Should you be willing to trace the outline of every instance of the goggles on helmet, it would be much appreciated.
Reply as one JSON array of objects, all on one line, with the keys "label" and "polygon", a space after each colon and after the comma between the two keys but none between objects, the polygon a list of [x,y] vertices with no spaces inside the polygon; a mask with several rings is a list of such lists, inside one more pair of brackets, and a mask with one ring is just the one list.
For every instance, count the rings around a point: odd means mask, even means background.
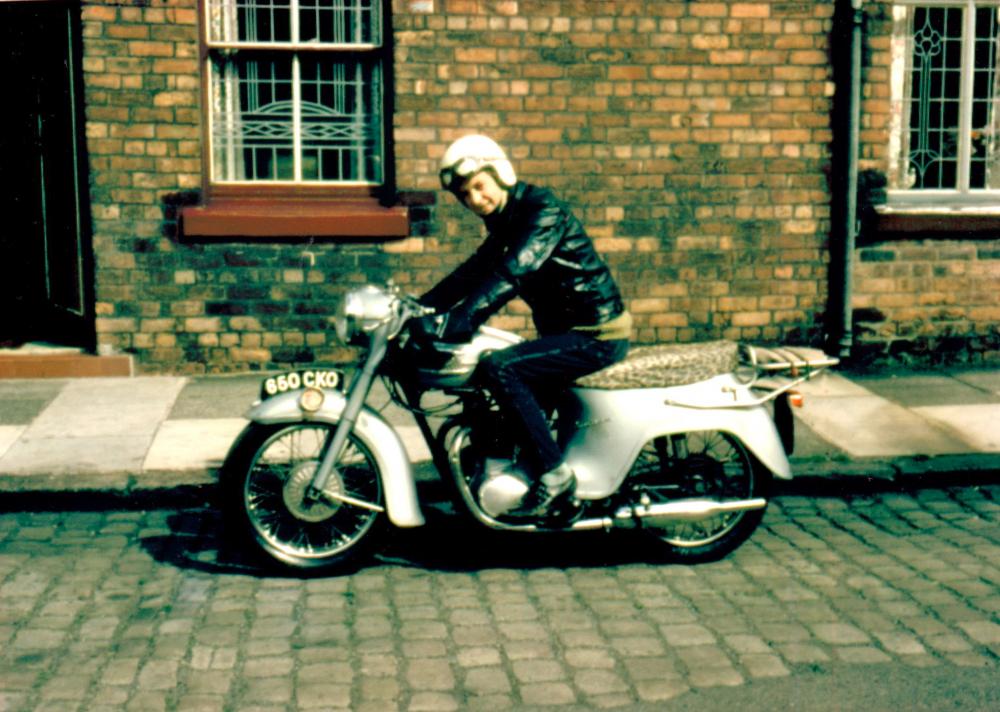
[{"label": "goggles on helmet", "polygon": [[464,157],[451,166],[443,168],[439,173],[442,186],[446,189],[453,190],[457,187],[457,183],[470,177],[486,166],[491,162],[482,158]]}]

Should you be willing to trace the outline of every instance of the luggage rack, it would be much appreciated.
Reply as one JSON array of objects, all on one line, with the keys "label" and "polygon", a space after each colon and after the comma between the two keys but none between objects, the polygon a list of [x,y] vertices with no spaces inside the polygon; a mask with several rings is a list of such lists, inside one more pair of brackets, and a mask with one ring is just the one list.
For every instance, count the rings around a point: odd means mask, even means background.
[{"label": "luggage rack", "polygon": [[789,371],[791,376],[796,377],[803,374],[807,379],[812,376],[811,371],[818,371],[835,366],[839,363],[839,359],[828,355],[820,349],[807,347],[792,346],[766,347],[740,344],[740,357],[743,364],[752,367],[756,372],[771,373]]},{"label": "luggage rack", "polygon": [[769,400],[811,379],[826,369],[839,364],[839,359],[829,355],[820,349],[808,347],[792,346],[764,347],[747,344],[740,344],[741,372],[749,371],[747,382],[751,388],[770,392],[763,400]]}]

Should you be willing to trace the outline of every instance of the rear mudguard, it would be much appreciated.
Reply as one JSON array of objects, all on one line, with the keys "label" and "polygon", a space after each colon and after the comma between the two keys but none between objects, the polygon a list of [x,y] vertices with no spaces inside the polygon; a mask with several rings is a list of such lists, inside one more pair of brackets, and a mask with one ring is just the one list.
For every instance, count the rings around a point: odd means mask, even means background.
[{"label": "rear mudguard", "polygon": [[[398,527],[416,527],[425,523],[418,501],[413,470],[403,444],[395,430],[377,413],[366,407],[360,413],[353,429],[354,436],[358,437],[374,458],[381,476],[388,515],[391,522]],[[246,415],[250,421],[263,424],[272,424],[302,422],[315,422],[337,425],[346,404],[346,396],[338,391],[324,390],[325,400],[319,411],[307,415],[299,408],[299,398],[302,391],[290,391],[255,404]]]},{"label": "rear mudguard", "polygon": [[643,446],[654,438],[687,432],[716,430],[730,433],[742,443],[765,468],[781,479],[791,478],[791,468],[774,423],[767,409],[760,405],[751,405],[753,397],[745,385],[726,375],[688,386],[621,390],[575,389],[576,407],[573,430],[566,444],[566,458],[577,476],[577,494],[586,499],[603,498],[618,490]]}]

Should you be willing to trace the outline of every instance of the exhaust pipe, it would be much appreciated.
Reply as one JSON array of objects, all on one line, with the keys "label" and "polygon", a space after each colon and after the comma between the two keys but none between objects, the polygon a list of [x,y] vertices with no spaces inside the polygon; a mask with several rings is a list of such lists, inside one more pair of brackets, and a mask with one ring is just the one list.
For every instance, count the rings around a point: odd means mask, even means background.
[{"label": "exhaust pipe", "polygon": [[763,498],[724,501],[705,499],[683,500],[657,504],[643,503],[619,508],[614,517],[613,525],[623,527],[648,526],[663,526],[682,521],[695,521],[722,514],[761,509],[767,506],[767,500]]}]

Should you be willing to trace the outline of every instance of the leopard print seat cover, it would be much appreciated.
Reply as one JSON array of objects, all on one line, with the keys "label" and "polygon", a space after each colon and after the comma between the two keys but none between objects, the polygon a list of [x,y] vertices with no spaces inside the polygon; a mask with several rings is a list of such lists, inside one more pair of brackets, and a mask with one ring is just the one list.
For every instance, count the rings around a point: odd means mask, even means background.
[{"label": "leopard print seat cover", "polygon": [[668,387],[688,384],[733,371],[739,365],[739,345],[731,341],[720,340],[708,342],[677,344],[666,344],[635,347],[630,350],[625,360],[578,379],[574,384],[578,387],[609,390]]}]

